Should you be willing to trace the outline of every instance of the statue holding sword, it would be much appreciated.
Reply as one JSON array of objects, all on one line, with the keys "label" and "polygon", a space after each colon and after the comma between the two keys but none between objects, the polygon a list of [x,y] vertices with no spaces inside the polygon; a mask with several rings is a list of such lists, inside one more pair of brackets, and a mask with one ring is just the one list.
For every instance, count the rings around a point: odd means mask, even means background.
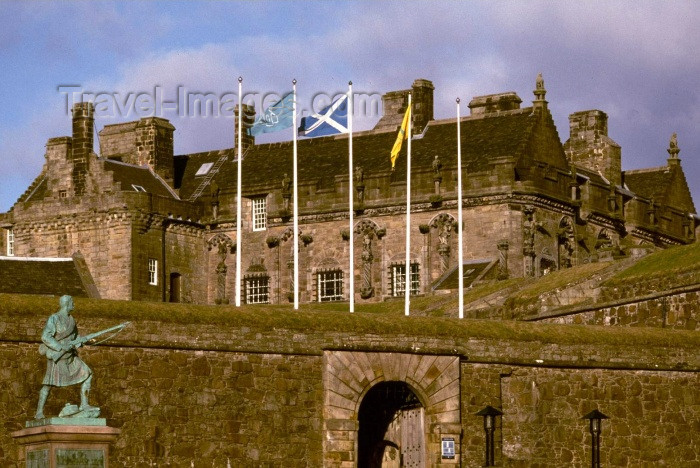
[{"label": "statue holding sword", "polygon": [[77,348],[106,333],[121,331],[129,322],[124,323],[89,335],[79,336],[76,323],[71,313],[74,309],[74,304],[71,296],[65,295],[60,298],[60,309],[49,317],[43,330],[41,337],[42,343],[39,348],[40,354],[47,356],[47,368],[39,395],[39,399],[35,419],[44,419],[43,409],[52,387],[62,387],[81,384],[80,394],[81,398],[79,406],[67,404],[59,416],[64,417],[72,416],[94,418],[99,416],[100,408],[89,405],[88,399],[92,380],[92,370],[78,357]]}]

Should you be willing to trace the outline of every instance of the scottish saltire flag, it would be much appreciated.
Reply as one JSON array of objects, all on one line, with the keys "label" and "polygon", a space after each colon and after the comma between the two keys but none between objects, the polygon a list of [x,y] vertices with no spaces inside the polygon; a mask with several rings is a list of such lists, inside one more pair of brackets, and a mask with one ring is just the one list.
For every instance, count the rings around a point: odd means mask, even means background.
[{"label": "scottish saltire flag", "polygon": [[291,92],[282,97],[280,101],[268,107],[262,115],[257,118],[253,125],[248,131],[250,135],[255,136],[261,133],[271,133],[291,127],[293,123],[293,108],[294,94]]},{"label": "scottish saltire flag", "polygon": [[344,94],[331,104],[320,112],[309,117],[302,118],[299,132],[299,136],[315,137],[343,133],[348,133],[347,118],[348,120],[347,101],[348,95]]}]

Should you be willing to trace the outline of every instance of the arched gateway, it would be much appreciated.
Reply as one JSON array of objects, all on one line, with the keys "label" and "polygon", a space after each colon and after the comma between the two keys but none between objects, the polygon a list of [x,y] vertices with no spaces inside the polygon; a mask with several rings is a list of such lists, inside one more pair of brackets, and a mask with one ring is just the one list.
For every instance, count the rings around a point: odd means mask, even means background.
[{"label": "arched gateway", "polygon": [[[459,358],[455,356],[422,355],[416,354],[325,351],[324,359],[324,467],[356,466],[360,468],[379,467],[433,467],[458,465],[460,460],[459,445],[461,432]],[[441,445],[444,439],[454,441],[456,450],[454,458],[442,458]]]},{"label": "arched gateway", "polygon": [[359,409],[358,456],[358,467],[374,468],[425,467],[425,442],[424,407],[416,395],[405,382],[380,382],[369,390],[363,399]]}]

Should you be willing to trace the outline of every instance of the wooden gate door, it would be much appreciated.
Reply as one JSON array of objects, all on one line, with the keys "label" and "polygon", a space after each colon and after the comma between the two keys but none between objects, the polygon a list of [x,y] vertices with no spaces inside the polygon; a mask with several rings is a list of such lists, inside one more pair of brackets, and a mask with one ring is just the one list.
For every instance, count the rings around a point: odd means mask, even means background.
[{"label": "wooden gate door", "polygon": [[420,407],[409,409],[401,410],[400,414],[401,422],[401,440],[400,449],[404,468],[425,468],[425,447],[424,416],[424,407]]}]

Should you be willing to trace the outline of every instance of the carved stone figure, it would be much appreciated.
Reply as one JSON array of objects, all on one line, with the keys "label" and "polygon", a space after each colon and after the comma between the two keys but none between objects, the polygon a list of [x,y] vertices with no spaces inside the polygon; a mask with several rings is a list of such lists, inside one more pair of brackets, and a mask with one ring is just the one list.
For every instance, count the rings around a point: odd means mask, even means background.
[{"label": "carved stone figure", "polygon": [[229,301],[226,296],[226,287],[227,271],[228,269],[225,262],[228,254],[228,246],[223,242],[219,244],[218,253],[220,260],[216,268],[217,278],[217,293],[216,302],[219,304],[227,304]]},{"label": "carved stone figure", "polygon": [[374,259],[372,249],[372,242],[375,237],[381,239],[385,233],[385,229],[380,229],[374,222],[367,220],[363,220],[355,227],[355,233],[362,235],[363,247],[361,256],[362,260],[362,287],[360,291],[361,296],[364,300],[372,297],[374,291],[372,283],[372,263]]},{"label": "carved stone figure", "polygon": [[88,400],[92,379],[92,370],[78,357],[77,348],[82,345],[76,323],[71,313],[74,309],[72,296],[64,295],[59,300],[60,307],[58,311],[49,317],[41,334],[42,344],[39,352],[47,357],[47,368],[39,394],[39,399],[35,419],[44,419],[44,407],[52,387],[62,387],[81,384],[81,402],[79,408],[82,417],[98,417],[100,408],[89,405]]},{"label": "carved stone figure", "polygon": [[355,188],[357,192],[357,202],[361,204],[364,203],[364,191],[365,187],[364,182],[364,169],[360,166],[356,166],[354,173],[354,180]]},{"label": "carved stone figure", "polygon": [[291,179],[289,178],[287,173],[284,173],[281,184],[282,188],[282,192],[283,196],[286,195],[290,195],[291,193]]},{"label": "carved stone figure", "polygon": [[356,166],[354,172],[354,182],[356,186],[360,186],[364,184],[364,171],[362,167],[360,166]]},{"label": "carved stone figure", "polygon": [[291,184],[292,182],[287,173],[284,173],[281,184],[282,188],[282,193],[284,208],[284,210],[288,212],[290,209],[290,200],[292,195],[291,188]]},{"label": "carved stone figure", "polygon": [[449,267],[450,259],[450,240],[453,230],[456,226],[456,222],[453,217],[445,213],[442,213],[435,218],[431,223],[431,227],[437,229],[438,243],[437,249],[440,256],[440,274],[445,273]]},{"label": "carved stone figure", "polygon": [[507,239],[502,239],[497,245],[499,253],[498,275],[498,279],[507,279],[509,276],[507,262],[509,243]]},{"label": "carved stone figure", "polygon": [[538,74],[536,80],[536,88],[537,90],[541,90],[544,89],[544,82],[543,77],[541,72],[539,73]]},{"label": "carved stone figure", "polygon": [[442,176],[441,170],[443,165],[439,158],[440,157],[436,154],[432,163],[432,167],[434,174],[435,194],[439,195],[441,186]]},{"label": "carved stone figure", "polygon": [[525,276],[534,276],[535,242],[536,225],[535,218],[535,209],[531,206],[526,206],[523,210],[523,220],[522,224],[523,240],[523,256]]}]

